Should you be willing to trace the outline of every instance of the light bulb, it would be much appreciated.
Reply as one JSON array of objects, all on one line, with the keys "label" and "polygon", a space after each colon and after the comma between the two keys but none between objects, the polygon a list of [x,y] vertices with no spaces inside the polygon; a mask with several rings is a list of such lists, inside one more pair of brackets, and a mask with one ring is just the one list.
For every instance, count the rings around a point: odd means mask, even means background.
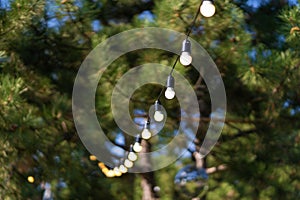
[{"label": "light bulb", "polygon": [[148,128],[144,128],[141,135],[142,135],[142,138],[146,140],[150,138],[152,134],[151,133]]},{"label": "light bulb", "polygon": [[94,155],[90,155],[89,158],[91,161],[96,161],[97,159],[98,158]]},{"label": "light bulb", "polygon": [[124,161],[124,166],[128,168],[132,168],[133,166],[133,162],[127,159]]},{"label": "light bulb", "polygon": [[33,176],[28,176],[27,179],[29,183],[34,183],[35,180]]},{"label": "light bulb", "polygon": [[162,107],[159,101],[160,100],[156,100],[154,106],[155,107],[154,118],[155,121],[159,122],[163,121],[164,117],[164,113],[162,111]]},{"label": "light bulb", "polygon": [[185,66],[187,66],[191,64],[192,62],[192,57],[189,52],[182,52],[180,58],[180,63]]},{"label": "light bulb", "polygon": [[103,168],[102,171],[104,174],[108,173],[109,169],[107,168]]},{"label": "light bulb", "polygon": [[114,171],[114,175],[117,176],[121,176],[122,174],[119,169],[120,168],[116,167],[112,170]]},{"label": "light bulb", "polygon": [[128,171],[128,170],[124,165],[120,165],[119,169],[121,173],[127,173]]},{"label": "light bulb", "polygon": [[136,161],[137,159],[137,155],[133,152],[129,152],[128,157],[129,160],[132,161]]},{"label": "light bulb", "polygon": [[175,92],[174,88],[168,87],[165,92],[165,97],[168,99],[173,99],[175,96]]},{"label": "light bulb", "polygon": [[113,170],[108,170],[106,174],[104,174],[108,177],[110,177],[110,178],[115,176],[115,174]]},{"label": "light bulb", "polygon": [[189,40],[187,39],[185,39],[182,43],[182,48],[180,58],[180,60],[179,60],[182,65],[187,66],[191,64],[192,63],[191,48],[191,44]]},{"label": "light bulb", "polygon": [[215,13],[216,10],[212,0],[203,0],[202,4],[200,8],[200,10],[201,14],[205,17],[212,17]]},{"label": "light bulb", "polygon": [[154,120],[158,122],[159,122],[163,121],[164,117],[164,115],[162,111],[155,111],[154,116]]},{"label": "light bulb", "polygon": [[173,99],[175,96],[175,92],[174,87],[175,81],[173,76],[171,75],[169,75],[167,79],[167,84],[166,86],[167,88],[165,92],[165,97],[168,99]]},{"label": "light bulb", "polygon": [[133,146],[133,150],[138,153],[142,151],[142,147],[139,142],[135,142]]}]

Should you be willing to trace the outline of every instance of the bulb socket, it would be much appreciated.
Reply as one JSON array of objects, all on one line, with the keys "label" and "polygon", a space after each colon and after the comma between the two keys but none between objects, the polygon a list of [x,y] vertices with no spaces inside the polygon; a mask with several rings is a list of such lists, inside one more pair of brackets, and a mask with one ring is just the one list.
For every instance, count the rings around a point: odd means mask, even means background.
[{"label": "bulb socket", "polygon": [[161,105],[159,100],[156,100],[154,105],[155,111],[162,111]]},{"label": "bulb socket", "polygon": [[134,152],[133,147],[133,145],[131,143],[129,151],[132,152]]},{"label": "bulb socket", "polygon": [[150,120],[148,118],[145,122],[144,127],[144,129],[150,129]]},{"label": "bulb socket", "polygon": [[213,4],[214,4],[214,0],[203,0],[202,3],[203,4],[205,2],[209,2]]},{"label": "bulb socket", "polygon": [[173,76],[171,75],[169,75],[167,79],[167,87],[175,88],[174,87],[175,81]]},{"label": "bulb socket", "polygon": [[180,51],[185,52],[191,53],[191,42],[187,39],[185,39],[182,44],[182,50]]},{"label": "bulb socket", "polygon": [[140,145],[142,140],[142,139],[140,135],[137,135],[135,139],[135,142],[139,143]]}]

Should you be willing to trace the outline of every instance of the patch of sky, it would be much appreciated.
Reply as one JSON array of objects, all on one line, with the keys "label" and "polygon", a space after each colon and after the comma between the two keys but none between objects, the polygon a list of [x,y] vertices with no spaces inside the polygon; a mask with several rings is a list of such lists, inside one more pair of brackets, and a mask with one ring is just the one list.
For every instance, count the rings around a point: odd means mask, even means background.
[{"label": "patch of sky", "polygon": [[253,49],[249,51],[248,54],[249,58],[253,61],[256,61],[257,55],[257,50],[255,48],[251,48]]},{"label": "patch of sky", "polygon": [[297,0],[290,0],[288,1],[290,6],[294,6],[295,5],[299,6],[299,1]]},{"label": "patch of sky", "polygon": [[300,113],[300,106],[292,107],[293,106],[291,101],[290,100],[286,100],[283,104],[283,108],[288,109],[289,109],[289,112],[291,116],[293,116]]},{"label": "patch of sky", "polygon": [[266,58],[272,55],[272,51],[270,50],[265,50],[262,52],[262,56],[265,58]]},{"label": "patch of sky", "polygon": [[136,123],[140,128],[141,131],[143,127],[146,119],[142,116],[147,116],[145,115],[147,114],[144,110],[136,109],[133,111],[134,115],[135,116],[140,116],[142,117],[136,117],[134,119],[134,123]]},{"label": "patch of sky", "polygon": [[0,7],[1,9],[10,10],[11,7],[9,2],[7,1],[9,0],[0,0]]},{"label": "patch of sky", "polygon": [[220,40],[213,40],[212,42],[211,40],[210,47],[210,48],[214,48],[213,49],[218,47],[220,43]]},{"label": "patch of sky", "polygon": [[246,3],[246,4],[256,10],[257,9],[262,5],[263,5],[269,2],[271,0],[248,0]]},{"label": "patch of sky", "polygon": [[155,16],[148,10],[147,10],[145,11],[144,11],[138,15],[138,19],[143,20],[149,21],[150,22],[154,22],[154,20]]},{"label": "patch of sky", "polygon": [[98,32],[103,29],[103,27],[100,20],[93,20],[91,24],[93,31]]},{"label": "patch of sky", "polygon": [[118,133],[116,136],[115,141],[117,144],[125,146],[125,138],[123,134],[122,133]]},{"label": "patch of sky", "polygon": [[286,41],[286,40],[285,36],[281,34],[282,35],[278,35],[277,38],[277,42],[279,47],[282,47]]}]

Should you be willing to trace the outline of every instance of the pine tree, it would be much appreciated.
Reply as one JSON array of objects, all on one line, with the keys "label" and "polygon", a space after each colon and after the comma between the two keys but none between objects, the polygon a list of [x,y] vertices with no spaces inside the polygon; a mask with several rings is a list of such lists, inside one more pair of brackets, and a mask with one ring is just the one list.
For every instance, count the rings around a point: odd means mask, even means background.
[{"label": "pine tree", "polygon": [[[249,1],[215,1],[217,13],[211,18],[198,17],[190,36],[207,50],[220,70],[226,88],[227,98],[227,116],[221,137],[211,153],[203,160],[197,160],[197,154],[190,154],[194,161],[185,158],[165,169],[146,174],[126,174],[119,178],[107,179],[98,166],[98,161],[89,160],[90,155],[82,144],[76,132],[72,115],[72,89],[77,70],[87,54],[101,42],[117,33],[139,27],[158,27],[172,29],[183,33],[188,31],[200,2],[195,0],[184,1],[180,0],[142,1],[131,0],[109,1],[72,0],[46,1],[33,0],[27,1],[16,0],[12,1],[0,1],[0,132],[0,164],[0,196],[4,199],[41,199],[47,183],[51,185],[51,190],[55,199],[97,199],[101,198],[112,199],[170,199],[299,199],[299,128],[300,95],[299,91],[300,61],[300,24],[299,3],[295,5],[288,1],[263,1],[256,9],[249,5]],[[146,62],[159,62],[172,66],[177,55],[158,50],[148,49],[129,53],[116,60],[104,74],[99,83],[96,95],[96,109],[99,120],[108,138],[116,144],[119,137],[124,138],[124,145],[118,145],[127,150],[134,139],[119,130],[113,119],[110,102],[112,90],[120,77],[134,66],[138,66]],[[178,195],[187,192],[174,187],[173,181],[177,170],[184,165],[202,162],[209,173],[208,186],[200,193],[193,196]],[[209,94],[206,84],[192,67],[185,68],[178,64],[175,69],[188,78],[194,87],[198,96],[202,119],[195,143],[197,149],[206,133],[211,114]],[[160,92],[161,86],[146,85],[135,92],[130,103],[130,113],[138,120],[145,117],[150,106]],[[179,103],[161,102],[168,111],[168,123],[161,132],[158,140],[149,141],[154,149],[168,142],[175,135],[179,122]],[[148,18],[142,18],[141,13],[148,13]],[[166,159],[168,154],[158,159]],[[134,114],[137,109],[140,116]]]}]

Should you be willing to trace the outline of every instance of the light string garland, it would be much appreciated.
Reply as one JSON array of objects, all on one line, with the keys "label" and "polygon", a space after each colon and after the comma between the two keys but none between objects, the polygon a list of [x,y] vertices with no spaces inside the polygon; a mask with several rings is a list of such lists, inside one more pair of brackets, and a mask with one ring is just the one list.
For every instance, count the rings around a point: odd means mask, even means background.
[{"label": "light string garland", "polygon": [[[173,99],[176,95],[175,88],[175,80],[172,74],[178,61],[184,66],[189,66],[192,62],[191,43],[188,39],[195,25],[196,20],[200,13],[205,17],[212,17],[216,11],[213,0],[202,0],[199,6],[185,38],[182,43],[182,47],[181,52],[177,57],[167,78],[166,85],[162,89],[154,103],[154,119],[157,123],[163,121],[165,117],[162,111],[162,106],[159,99],[160,99],[164,91],[165,98],[169,100]],[[127,173],[134,165],[134,162],[138,159],[138,155],[142,150],[142,146],[141,144],[142,140],[149,140],[152,136],[150,129],[150,118],[148,117],[145,121],[143,129],[141,133],[136,136],[134,144],[131,144],[129,151],[126,155],[126,158],[121,161],[118,165],[114,167],[110,167],[101,162],[98,163],[98,165],[104,175],[109,178],[115,177],[119,177],[123,174]],[[92,157],[96,157],[91,154],[90,158]]]}]

